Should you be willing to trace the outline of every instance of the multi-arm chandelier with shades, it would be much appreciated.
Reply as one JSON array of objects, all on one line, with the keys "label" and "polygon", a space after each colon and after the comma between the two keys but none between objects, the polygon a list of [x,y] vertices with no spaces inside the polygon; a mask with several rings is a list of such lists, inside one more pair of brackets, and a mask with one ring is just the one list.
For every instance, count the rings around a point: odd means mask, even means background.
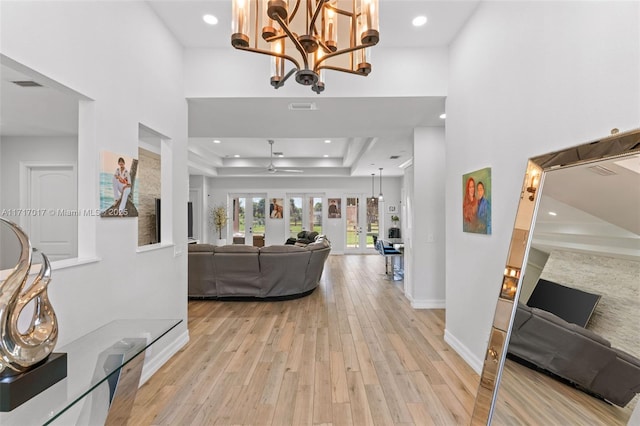
[{"label": "multi-arm chandelier with shades", "polygon": [[[313,91],[319,94],[324,90],[324,70],[332,70],[367,76],[371,71],[370,55],[369,48],[377,44],[379,39],[378,0],[233,0],[232,32],[231,41],[232,46],[239,49],[271,56],[271,85],[276,89],[282,86],[293,74],[298,83],[311,87]],[[290,63],[293,67],[287,71],[286,62]]]}]

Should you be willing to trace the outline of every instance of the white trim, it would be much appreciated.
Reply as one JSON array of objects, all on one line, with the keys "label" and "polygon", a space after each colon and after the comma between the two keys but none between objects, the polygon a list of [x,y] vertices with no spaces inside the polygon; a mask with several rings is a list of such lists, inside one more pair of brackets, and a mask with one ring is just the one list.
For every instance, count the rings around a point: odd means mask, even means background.
[{"label": "white trim", "polygon": [[162,249],[175,246],[175,244],[173,243],[166,243],[160,242],[162,243],[150,244],[151,245],[138,246],[136,249],[136,253],[141,253],[153,251]]},{"label": "white trim", "polygon": [[[73,267],[87,264],[100,262],[102,258],[96,257],[84,257],[82,258],[72,258],[51,262],[51,267],[52,271],[56,271]],[[31,266],[29,272],[29,276],[35,275],[39,273],[41,268],[41,264],[36,260]],[[5,280],[14,269],[6,269],[4,270],[0,270],[0,281]]]},{"label": "white trim", "polygon": [[444,337],[444,341],[451,346],[476,373],[481,374],[483,363],[482,359],[477,358],[473,352],[468,349],[465,345],[446,329],[445,328]]},{"label": "white trim", "polygon": [[417,309],[446,309],[446,304],[444,299],[415,299],[406,293],[406,298],[410,301],[412,308]]},{"label": "white trim", "polygon": [[186,329],[181,335],[154,357],[145,362],[141,376],[140,383],[140,387],[156,373],[166,362],[189,342],[189,333]]}]

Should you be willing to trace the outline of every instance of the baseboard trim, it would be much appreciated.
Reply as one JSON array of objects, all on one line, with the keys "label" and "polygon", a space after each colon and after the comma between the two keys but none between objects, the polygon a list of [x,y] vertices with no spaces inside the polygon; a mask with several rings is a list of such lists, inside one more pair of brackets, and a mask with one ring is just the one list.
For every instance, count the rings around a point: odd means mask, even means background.
[{"label": "baseboard trim", "polygon": [[140,387],[157,372],[166,362],[189,342],[189,333],[186,329],[182,334],[155,356],[146,362],[143,369],[140,380]]},{"label": "baseboard trim", "polygon": [[483,365],[483,360],[477,357],[463,344],[452,334],[447,330],[445,328],[444,335],[444,341],[452,347],[463,359],[476,373],[481,374]]},{"label": "baseboard trim", "polygon": [[446,304],[444,299],[414,299],[405,293],[405,295],[414,309],[445,309]]}]

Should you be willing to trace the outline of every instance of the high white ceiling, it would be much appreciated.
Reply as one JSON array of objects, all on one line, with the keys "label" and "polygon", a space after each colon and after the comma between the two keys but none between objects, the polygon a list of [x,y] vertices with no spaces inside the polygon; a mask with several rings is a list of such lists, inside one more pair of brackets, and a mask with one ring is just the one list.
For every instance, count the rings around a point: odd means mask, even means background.
[{"label": "high white ceiling", "polygon": [[544,251],[559,249],[594,253],[636,260],[640,259],[640,153],[623,158],[617,158],[551,171],[546,174],[536,220],[533,237],[533,245]]},{"label": "high white ceiling", "polygon": [[[315,111],[290,111],[288,105],[301,100],[284,98],[198,99],[189,100],[190,172],[194,174],[248,176],[263,173],[270,162],[268,140],[274,140],[274,150],[286,155],[273,161],[278,169],[291,168],[303,170],[305,176],[367,176],[383,167],[385,176],[402,175],[401,165],[412,158],[412,132],[416,126],[444,126],[444,121],[438,117],[445,111],[444,97],[424,98],[335,98],[314,95]],[[447,46],[476,8],[478,1],[379,0],[381,38],[379,47],[424,47]],[[184,48],[212,48],[232,50],[230,40],[231,1],[181,1],[149,0],[149,4]],[[418,15],[427,15],[428,23],[422,27],[414,27],[410,22]],[[202,18],[206,13],[216,16],[220,22],[214,26],[205,24]],[[324,143],[325,139],[332,139],[330,146]],[[222,142],[213,144],[214,139]]]},{"label": "high white ceiling", "polygon": [[[441,126],[445,123],[438,117],[444,109],[444,98],[339,99],[314,95],[315,111],[289,111],[289,103],[301,100],[284,98],[210,99],[189,100],[189,159],[191,172],[212,175],[252,175],[264,173],[270,162],[268,139],[274,140],[273,152],[282,152],[284,156],[274,158],[273,163],[279,169],[303,170],[305,176],[368,176],[383,167],[385,176],[402,174],[400,166],[412,157],[412,130],[418,126]],[[599,176],[582,166],[549,172],[540,205],[534,241],[540,248],[560,247],[578,250],[585,247],[611,254],[615,251],[638,258],[640,250],[640,175],[612,161],[604,164],[617,175]],[[67,136],[77,134],[78,96],[67,90],[55,90],[56,83],[33,71],[4,64],[0,67],[0,136]],[[477,1],[404,1],[380,0],[382,37],[380,44],[390,46],[418,46],[447,45],[477,7]],[[229,31],[230,1],[153,0],[148,3],[185,47],[229,47]],[[421,29],[413,28],[408,21],[419,12],[429,16],[429,23]],[[203,13],[216,13],[221,22],[215,27],[204,25],[201,17]],[[17,80],[34,80],[42,83],[44,87],[24,88],[11,83]],[[285,171],[281,176],[300,176]],[[555,211],[557,216],[549,216],[547,211]]]}]

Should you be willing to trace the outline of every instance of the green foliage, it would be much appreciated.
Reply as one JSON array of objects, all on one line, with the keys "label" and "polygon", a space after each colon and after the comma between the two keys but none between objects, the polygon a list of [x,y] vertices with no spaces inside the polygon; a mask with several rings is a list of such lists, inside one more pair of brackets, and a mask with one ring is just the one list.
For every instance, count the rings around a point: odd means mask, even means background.
[{"label": "green foliage", "polygon": [[213,208],[211,212],[211,219],[213,224],[217,230],[219,239],[222,239],[222,230],[227,224],[228,219],[227,215],[227,211],[226,206],[220,205]]}]

